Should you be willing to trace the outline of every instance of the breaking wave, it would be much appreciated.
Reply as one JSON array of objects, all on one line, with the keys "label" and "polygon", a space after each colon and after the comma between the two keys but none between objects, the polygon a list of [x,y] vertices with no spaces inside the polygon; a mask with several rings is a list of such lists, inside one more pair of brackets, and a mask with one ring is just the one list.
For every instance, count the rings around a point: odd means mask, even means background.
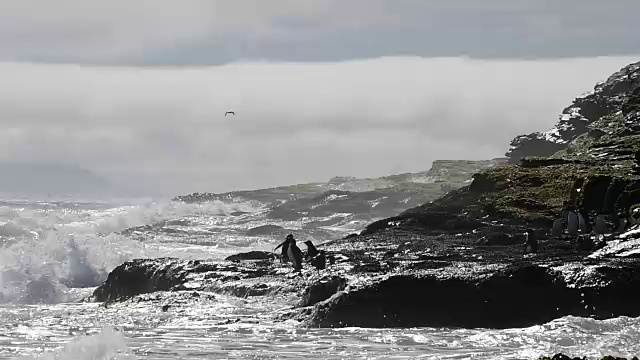
[{"label": "breaking wave", "polygon": [[53,303],[79,300],[68,289],[97,286],[113,268],[125,261],[138,257],[169,256],[166,248],[158,248],[117,233],[128,228],[186,216],[200,216],[217,217],[236,211],[255,211],[248,204],[215,202],[206,204],[188,204],[176,202],[166,202],[100,209],[87,206],[83,208],[47,206],[42,205],[25,207],[7,205],[0,207],[0,303]]}]

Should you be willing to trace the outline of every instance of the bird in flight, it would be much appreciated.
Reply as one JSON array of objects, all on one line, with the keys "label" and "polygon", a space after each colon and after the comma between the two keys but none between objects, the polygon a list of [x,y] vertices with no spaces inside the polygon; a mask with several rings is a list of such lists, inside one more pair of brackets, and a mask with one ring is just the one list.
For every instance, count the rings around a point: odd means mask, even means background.
[{"label": "bird in flight", "polygon": [[233,111],[227,111],[226,113],[225,111],[225,116],[227,116],[229,114],[233,114],[235,117],[235,112]]}]

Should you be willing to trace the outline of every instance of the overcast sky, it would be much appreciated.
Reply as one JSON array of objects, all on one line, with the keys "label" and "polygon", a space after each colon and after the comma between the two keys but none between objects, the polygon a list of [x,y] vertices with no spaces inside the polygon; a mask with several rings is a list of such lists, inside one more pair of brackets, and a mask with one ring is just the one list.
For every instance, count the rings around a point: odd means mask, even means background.
[{"label": "overcast sky", "polygon": [[[268,0],[59,0],[52,2],[29,0],[4,0],[0,5],[0,160],[64,162],[82,165],[106,176],[145,185],[171,195],[196,191],[220,191],[327,179],[336,175],[372,176],[428,169],[432,160],[448,158],[484,159],[503,155],[513,135],[549,128],[571,100],[626,64],[640,60],[640,1],[634,0]],[[223,114],[230,108],[238,113],[234,118]]]}]

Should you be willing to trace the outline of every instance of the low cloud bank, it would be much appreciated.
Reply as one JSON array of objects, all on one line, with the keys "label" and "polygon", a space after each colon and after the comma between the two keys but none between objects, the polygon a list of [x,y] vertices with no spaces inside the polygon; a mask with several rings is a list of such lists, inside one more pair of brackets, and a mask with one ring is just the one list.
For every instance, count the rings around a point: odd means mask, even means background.
[{"label": "low cloud bank", "polygon": [[[454,58],[389,57],[376,59],[330,63],[277,63],[245,62],[213,67],[170,68],[99,67],[0,62],[0,160],[67,162],[81,165],[121,181],[147,185],[170,195],[195,191],[217,191],[328,179],[334,175],[376,176],[391,173],[427,169],[434,159],[478,159],[502,156],[514,135],[548,128],[555,123],[560,112],[571,100],[628,63],[637,61],[638,57],[608,57],[535,61],[481,60]],[[235,110],[236,116],[223,116],[227,110]]]}]

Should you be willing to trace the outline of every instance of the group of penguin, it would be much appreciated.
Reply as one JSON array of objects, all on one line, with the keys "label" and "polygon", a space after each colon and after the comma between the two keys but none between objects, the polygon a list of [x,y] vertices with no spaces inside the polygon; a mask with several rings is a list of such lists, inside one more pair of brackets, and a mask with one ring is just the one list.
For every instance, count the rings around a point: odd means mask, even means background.
[{"label": "group of penguin", "polygon": [[595,218],[593,225],[591,225],[587,216],[580,211],[568,210],[563,210],[561,216],[555,219],[552,228],[552,236],[558,238],[562,237],[566,231],[569,236],[576,237],[580,230],[584,235],[592,232],[598,235],[605,234],[610,232],[617,233],[623,232],[631,226],[640,224],[640,208],[636,207],[631,212],[629,216],[624,216],[621,214],[598,214]]},{"label": "group of penguin", "polygon": [[[606,241],[602,239],[595,245],[590,233],[601,235],[608,233],[622,233],[631,225],[640,224],[640,208],[636,208],[628,218],[620,215],[614,216],[611,222],[605,214],[598,214],[595,218],[593,225],[589,222],[588,217],[580,211],[570,210],[563,210],[560,216],[554,220],[551,231],[552,238],[561,239],[567,235],[571,238],[577,239],[578,248],[585,250],[596,250],[606,245]],[[538,242],[532,229],[527,229],[525,233],[526,240],[524,244],[525,249],[525,253],[537,253],[539,247]]]},{"label": "group of penguin", "polygon": [[310,240],[303,242],[307,247],[307,251],[304,255],[300,249],[296,244],[296,241],[291,233],[286,237],[285,241],[278,245],[274,250],[275,251],[282,246],[281,255],[281,262],[285,263],[287,262],[291,262],[296,272],[301,271],[303,262],[309,263],[317,269],[318,271],[326,268],[327,259],[332,266],[335,262],[335,257],[332,255],[327,255],[324,250],[318,250]]}]

